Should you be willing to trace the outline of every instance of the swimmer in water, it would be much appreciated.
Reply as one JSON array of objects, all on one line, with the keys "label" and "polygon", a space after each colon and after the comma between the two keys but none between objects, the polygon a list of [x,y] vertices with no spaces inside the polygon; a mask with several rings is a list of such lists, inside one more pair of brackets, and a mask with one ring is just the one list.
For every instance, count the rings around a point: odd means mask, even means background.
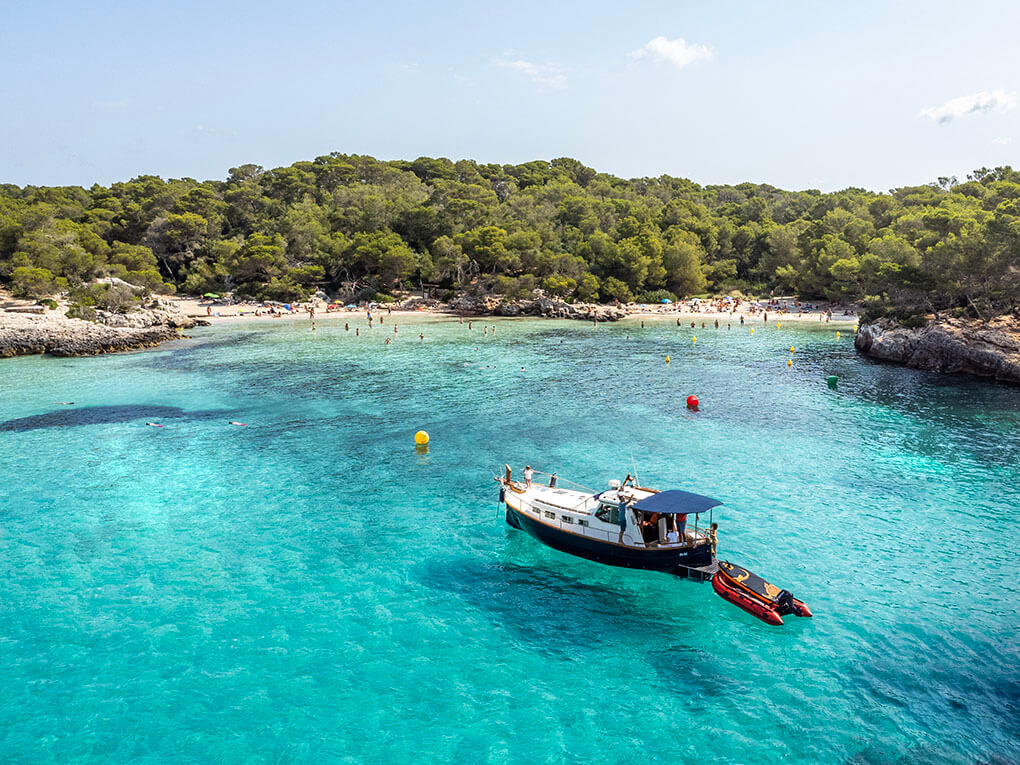
[{"label": "swimmer in water", "polygon": [[228,425],[237,426],[247,426],[247,423],[240,422],[236,421],[229,421]]},{"label": "swimmer in water", "polygon": [[57,405],[69,406],[74,404],[74,402],[52,402],[52,404]]},{"label": "swimmer in water", "polygon": [[146,425],[148,426],[160,428],[164,427],[164,425],[152,422],[147,422]]},{"label": "swimmer in water", "polygon": [[392,338],[386,338],[385,343],[386,344],[392,344]]},{"label": "swimmer in water", "polygon": [[356,326],[356,336],[360,336],[360,328],[357,328]]}]

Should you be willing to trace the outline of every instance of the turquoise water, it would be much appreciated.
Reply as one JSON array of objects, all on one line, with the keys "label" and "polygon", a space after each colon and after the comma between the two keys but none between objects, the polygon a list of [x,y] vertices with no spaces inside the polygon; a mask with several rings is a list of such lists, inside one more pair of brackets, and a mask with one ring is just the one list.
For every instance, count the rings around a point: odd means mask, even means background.
[{"label": "turquoise water", "polygon": [[[1020,389],[872,364],[857,358],[848,333],[821,329],[695,330],[662,323],[603,325],[531,320],[500,320],[494,336],[447,319],[402,325],[395,345],[389,323],[356,338],[335,320],[214,327],[155,351],[84,359],[25,358],[0,362],[0,758],[4,763],[645,762],[1003,763],[1020,761],[1020,684],[1017,550],[1020,536]],[[708,584],[601,566],[549,550],[503,523],[492,476],[504,462],[539,467],[597,488],[631,470],[635,460],[643,483],[719,496],[720,554],[760,572],[806,601],[817,616],[770,628],[718,598]],[[433,437],[427,454],[415,452],[411,435],[422,427]],[[702,399],[698,414],[682,406],[690,392]],[[840,375],[838,391],[826,388],[827,374]]]}]

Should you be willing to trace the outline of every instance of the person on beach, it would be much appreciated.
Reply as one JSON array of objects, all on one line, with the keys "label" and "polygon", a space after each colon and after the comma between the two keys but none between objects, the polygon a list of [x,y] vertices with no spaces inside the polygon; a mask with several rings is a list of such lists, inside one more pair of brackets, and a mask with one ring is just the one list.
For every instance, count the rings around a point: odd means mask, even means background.
[{"label": "person on beach", "polygon": [[472,328],[472,323],[470,320],[468,323],[468,329],[471,330]]},{"label": "person on beach", "polygon": [[360,328],[356,328],[356,336],[360,336]]},{"label": "person on beach", "polygon": [[349,331],[349,322],[345,322],[345,331]]},{"label": "person on beach", "polygon": [[424,334],[423,332],[419,334],[419,338],[420,342],[423,342],[424,340]]},{"label": "person on beach", "polygon": [[212,314],[212,308],[211,304],[206,306],[208,307],[206,308],[207,312],[207,316],[211,316]]},{"label": "person on beach", "polygon": [[488,329],[487,325],[485,326],[483,326],[483,334],[486,335],[488,334]]},{"label": "person on beach", "polygon": [[740,317],[740,324],[743,325],[744,323],[744,317],[742,314]]},{"label": "person on beach", "polygon": [[768,319],[767,312],[764,312],[763,315],[763,319],[764,323],[767,323]]},{"label": "person on beach", "polygon": [[398,330],[398,326],[396,325],[394,325],[394,334],[397,334]]},{"label": "person on beach", "polygon": [[718,329],[719,327],[719,322],[717,318],[715,321],[715,328]]},{"label": "person on beach", "polygon": [[531,488],[532,484],[533,476],[533,471],[530,465],[526,465],[525,469],[523,473],[525,481],[526,487]]},{"label": "person on beach", "polygon": [[731,330],[731,324],[728,323],[727,325],[727,329],[730,330]]}]

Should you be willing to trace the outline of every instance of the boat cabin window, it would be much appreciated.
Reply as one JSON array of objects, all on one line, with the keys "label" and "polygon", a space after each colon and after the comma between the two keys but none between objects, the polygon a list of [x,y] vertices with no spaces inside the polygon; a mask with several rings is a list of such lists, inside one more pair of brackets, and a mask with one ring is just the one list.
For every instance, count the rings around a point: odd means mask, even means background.
[{"label": "boat cabin window", "polygon": [[616,525],[619,525],[620,521],[619,505],[608,505],[602,504],[596,512],[595,517],[604,522]]}]

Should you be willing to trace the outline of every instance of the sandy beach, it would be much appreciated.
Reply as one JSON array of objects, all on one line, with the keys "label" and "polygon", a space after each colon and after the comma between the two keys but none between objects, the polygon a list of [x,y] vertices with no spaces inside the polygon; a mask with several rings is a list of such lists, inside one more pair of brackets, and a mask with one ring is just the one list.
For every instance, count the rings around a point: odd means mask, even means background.
[{"label": "sandy beach", "polygon": [[[826,314],[821,310],[800,311],[795,308],[785,311],[761,310],[744,303],[732,311],[711,309],[707,306],[697,311],[686,304],[674,304],[658,308],[633,304],[621,306],[628,314],[624,321],[633,320],[656,322],[674,322],[702,324],[740,325],[743,317],[743,323],[754,325],[789,322],[806,323],[826,323]],[[205,300],[164,295],[161,300],[176,305],[184,315],[207,320],[214,324],[230,322],[252,321],[267,322],[283,319],[309,320],[308,306],[315,306],[315,321],[345,320],[350,321],[367,321],[367,309],[363,307],[327,311],[328,304],[322,301],[291,305],[293,310],[288,311],[278,306],[272,314],[268,308],[256,303],[218,304]],[[469,316],[446,307],[405,309],[380,305],[372,310],[374,316],[387,317],[391,315],[404,317],[439,316]],[[844,306],[834,310],[828,323],[838,325],[856,325],[858,320],[856,312],[844,316]],[[489,318],[488,314],[479,314],[478,319]]]}]

